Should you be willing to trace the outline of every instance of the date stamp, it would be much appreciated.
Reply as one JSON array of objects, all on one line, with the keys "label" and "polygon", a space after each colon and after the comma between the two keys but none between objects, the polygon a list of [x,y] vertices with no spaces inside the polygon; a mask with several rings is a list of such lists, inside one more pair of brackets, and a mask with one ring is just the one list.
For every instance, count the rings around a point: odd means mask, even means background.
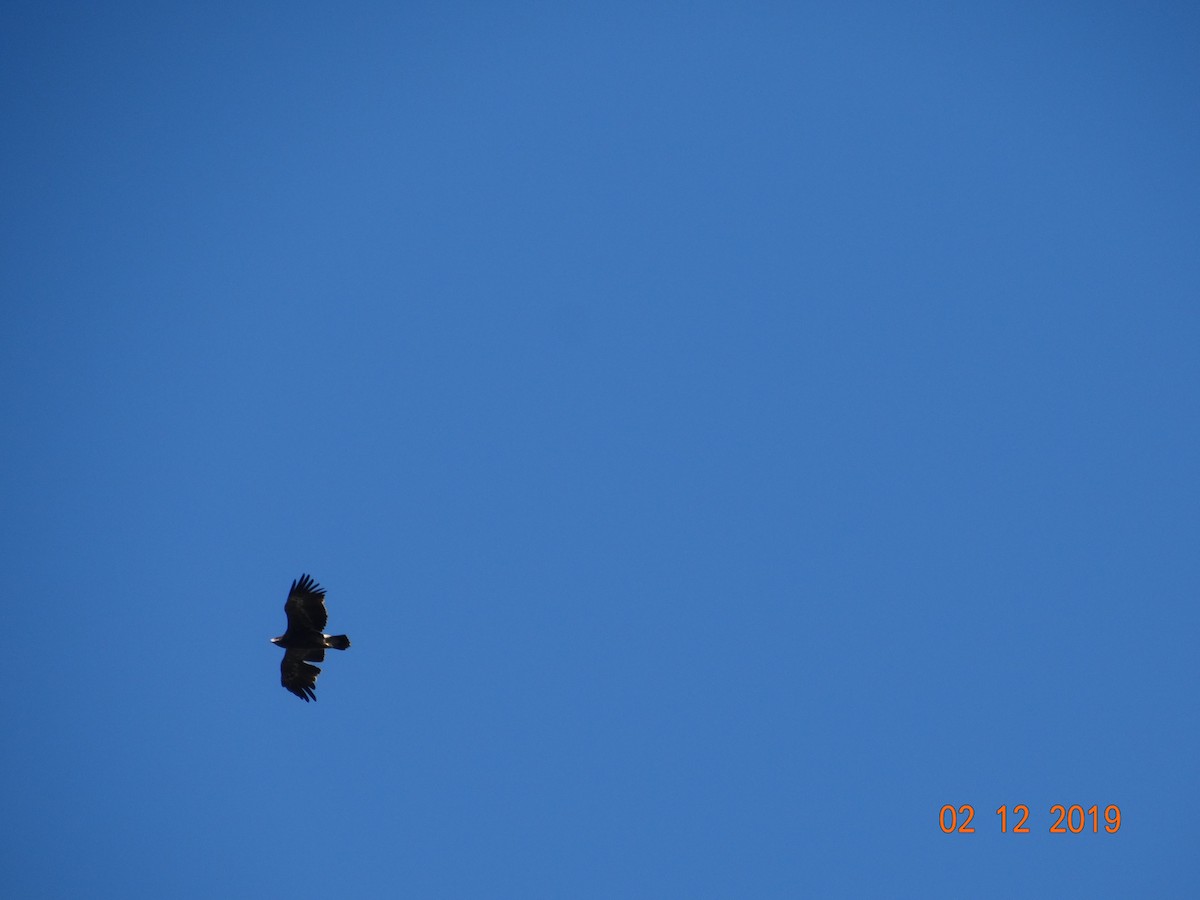
[{"label": "date stamp", "polygon": [[[1049,809],[1049,834],[1078,834],[1086,832],[1115,834],[1120,830],[1122,818],[1120,809],[1116,804],[1107,805],[1102,812],[1097,804],[1085,809],[1082,805],[1072,805],[1054,804]],[[939,826],[942,832],[948,834],[969,834],[977,831],[974,825],[975,809],[971,804],[954,805],[946,803],[939,811]],[[1029,826],[1030,808],[1025,803],[1010,807],[1003,805],[995,810],[1000,833],[1028,834],[1032,831]]]}]

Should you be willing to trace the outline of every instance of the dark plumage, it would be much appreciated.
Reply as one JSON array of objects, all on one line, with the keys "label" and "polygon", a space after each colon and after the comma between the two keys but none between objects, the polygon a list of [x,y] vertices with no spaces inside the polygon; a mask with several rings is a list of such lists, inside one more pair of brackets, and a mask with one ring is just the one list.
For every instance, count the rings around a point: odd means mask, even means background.
[{"label": "dark plumage", "polygon": [[287,619],[287,628],[283,635],[271,639],[272,643],[284,648],[285,652],[281,665],[281,683],[284,688],[306,701],[316,700],[315,685],[321,669],[307,663],[324,661],[325,649],[345,650],[351,645],[347,635],[330,635],[322,633],[328,619],[325,604],[325,590],[308,575],[302,574],[299,580],[293,582],[284,608]]}]

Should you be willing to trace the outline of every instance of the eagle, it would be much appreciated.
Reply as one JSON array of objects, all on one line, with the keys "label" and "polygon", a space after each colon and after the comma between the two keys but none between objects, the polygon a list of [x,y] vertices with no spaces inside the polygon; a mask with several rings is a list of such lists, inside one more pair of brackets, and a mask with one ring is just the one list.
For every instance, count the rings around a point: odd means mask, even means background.
[{"label": "eagle", "polygon": [[321,670],[309,662],[323,662],[326,648],[345,650],[351,645],[347,635],[330,635],[322,633],[328,619],[325,604],[325,590],[307,574],[302,574],[299,580],[293,581],[284,608],[288,624],[284,634],[270,641],[286,650],[281,665],[281,683],[284,688],[307,702],[316,700],[315,685]]}]

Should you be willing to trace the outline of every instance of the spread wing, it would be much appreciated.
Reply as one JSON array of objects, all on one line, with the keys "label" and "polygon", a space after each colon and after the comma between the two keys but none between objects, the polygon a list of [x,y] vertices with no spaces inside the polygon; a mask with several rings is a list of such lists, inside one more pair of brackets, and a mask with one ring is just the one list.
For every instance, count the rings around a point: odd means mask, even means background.
[{"label": "spread wing", "polygon": [[310,631],[323,632],[327,622],[327,613],[324,602],[325,590],[310,576],[304,573],[299,580],[293,582],[284,608],[287,619],[287,631],[291,633]]},{"label": "spread wing", "polygon": [[285,652],[281,665],[281,683],[285,689],[307,701],[316,700],[315,691],[316,682],[321,670],[316,666],[310,665],[303,660],[314,655],[311,651],[290,649]]}]

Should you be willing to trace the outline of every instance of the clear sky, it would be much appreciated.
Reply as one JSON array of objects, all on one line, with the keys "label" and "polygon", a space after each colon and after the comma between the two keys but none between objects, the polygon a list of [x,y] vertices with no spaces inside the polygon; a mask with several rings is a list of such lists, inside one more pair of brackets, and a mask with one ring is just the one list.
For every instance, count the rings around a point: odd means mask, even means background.
[{"label": "clear sky", "polygon": [[[5,626],[0,873],[12,898],[1195,897],[1200,889],[1197,666],[1200,511],[1200,13],[1183,3],[604,3],[4,3],[1,13],[0,398]],[[327,587],[330,625],[354,644],[326,662],[313,705],[278,685],[284,596],[301,572]],[[1053,804],[1121,808],[1118,833],[1051,834]],[[942,834],[937,817],[944,804],[975,806],[975,834]],[[1001,833],[997,807],[1029,805],[1029,834]]]}]

